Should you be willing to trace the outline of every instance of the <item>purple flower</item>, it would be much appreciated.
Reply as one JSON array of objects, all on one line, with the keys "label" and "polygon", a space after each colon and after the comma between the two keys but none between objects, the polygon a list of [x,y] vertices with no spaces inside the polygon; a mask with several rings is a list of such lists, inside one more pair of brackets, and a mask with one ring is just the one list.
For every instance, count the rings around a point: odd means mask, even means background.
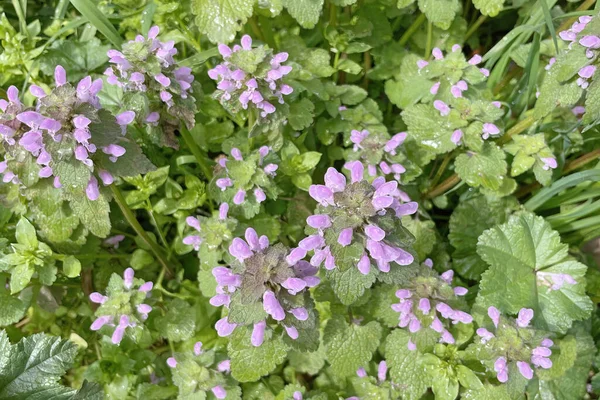
[{"label": "purple flower", "polygon": [[177,364],[177,362],[175,358],[173,357],[169,357],[166,362],[169,367],[172,368],[176,368]]},{"label": "purple flower", "polygon": [[495,327],[497,328],[499,323],[500,315],[500,311],[496,308],[494,306],[490,306],[488,309],[488,315],[491,319]]},{"label": "purple flower", "polygon": [[251,344],[256,347],[260,347],[262,344],[264,340],[264,335],[266,327],[266,323],[264,320],[257,323],[255,323],[253,329],[251,337]]},{"label": "purple flower", "polygon": [[482,134],[483,132],[482,136],[485,140],[486,139],[491,135],[498,135],[500,132],[499,128],[494,124],[492,123],[484,123],[483,125]]},{"label": "purple flower", "polygon": [[516,365],[518,369],[522,376],[529,380],[533,378],[533,371],[530,365],[526,362],[521,361],[517,361]]},{"label": "purple flower", "polygon": [[557,168],[558,165],[556,159],[553,157],[544,157],[546,158],[541,158],[541,161],[545,164],[541,167],[545,170],[548,170]]},{"label": "purple flower", "polygon": [[498,357],[500,358],[497,358],[494,364],[494,369],[497,374],[497,378],[500,382],[504,383],[508,381],[508,370],[507,365],[506,358],[502,357]]},{"label": "purple flower", "polygon": [[225,389],[222,386],[218,385],[216,386],[214,386],[211,390],[217,399],[224,399],[227,397],[227,393]]},{"label": "purple flower", "polygon": [[278,321],[282,321],[285,317],[285,312],[281,306],[275,295],[272,291],[268,290],[263,294],[263,307],[266,313],[270,315],[274,320]]},{"label": "purple flower", "polygon": [[225,317],[221,319],[215,324],[215,329],[216,329],[219,336],[222,337],[226,337],[230,335],[237,326],[236,324],[232,324],[228,322],[227,317]]},{"label": "purple flower", "polygon": [[516,322],[519,327],[523,328],[527,327],[533,318],[535,312],[531,309],[525,308],[523,308],[519,311],[518,316]]},{"label": "purple flower", "polygon": [[433,103],[434,108],[439,111],[441,116],[446,116],[450,113],[451,109],[450,108],[447,104],[440,100],[435,100]]}]

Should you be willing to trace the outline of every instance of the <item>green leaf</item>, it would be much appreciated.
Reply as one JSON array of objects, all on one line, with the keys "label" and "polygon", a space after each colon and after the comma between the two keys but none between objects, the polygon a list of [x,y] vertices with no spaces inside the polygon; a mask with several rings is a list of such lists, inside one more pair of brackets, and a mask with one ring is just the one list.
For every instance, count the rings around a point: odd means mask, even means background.
[{"label": "green leaf", "polygon": [[419,144],[419,147],[423,147],[434,152],[436,154],[442,154],[454,149],[457,146],[450,140],[452,131],[447,128],[448,122],[446,117],[441,117],[439,112],[431,105],[420,104],[416,104],[405,109],[402,113],[403,119],[407,126],[409,132],[409,136]]},{"label": "green leaf", "polygon": [[234,40],[237,33],[246,22],[248,18],[252,16],[255,0],[193,0],[191,4],[192,13],[196,16],[195,21],[197,27],[202,33],[207,35],[210,41],[214,43],[228,43]]},{"label": "green leaf", "polygon": [[281,0],[284,6],[292,17],[304,28],[309,29],[313,28],[318,22],[324,4],[324,0]]},{"label": "green leaf", "polygon": [[257,347],[253,346],[250,340],[251,330],[244,327],[238,327],[231,336],[228,346],[228,353],[231,360],[231,372],[233,377],[241,382],[250,382],[258,380],[261,376],[266,375],[272,371],[276,366],[285,360],[287,352],[287,347],[283,342],[280,336],[268,337],[269,333],[265,333],[265,341],[261,346]]},{"label": "green leaf", "polygon": [[465,392],[463,398],[466,400],[512,400],[508,393],[505,385],[496,386],[489,384],[485,384],[482,388],[478,389],[470,389]]},{"label": "green leaf", "polygon": [[143,249],[136,249],[132,254],[130,263],[131,267],[135,270],[140,270],[147,266],[151,264],[154,260],[153,256],[147,251]]},{"label": "green leaf", "polygon": [[21,218],[17,224],[16,229],[15,236],[18,243],[24,246],[28,250],[32,251],[37,250],[38,246],[38,242],[35,229],[31,223],[25,218]]},{"label": "green leaf", "polygon": [[195,331],[196,325],[196,310],[185,301],[180,299],[175,299],[168,303],[166,315],[157,318],[156,327],[159,333],[170,341],[176,342],[186,340],[192,337]]},{"label": "green leaf", "polygon": [[473,5],[484,15],[492,17],[496,16],[503,8],[504,0],[474,0]]},{"label": "green leaf", "polygon": [[98,385],[85,384],[79,395],[75,389],[61,386],[59,382],[61,377],[74,362],[77,351],[77,346],[71,342],[43,334],[37,334],[24,338],[17,345],[10,345],[5,332],[1,330],[0,335],[0,398],[10,400],[52,400],[97,399],[101,398]]},{"label": "green leaf", "polygon": [[[28,308],[28,301],[23,301],[20,297],[9,294],[5,292],[0,292],[0,308],[2,311],[0,314],[0,326],[7,326],[15,323],[19,321],[25,314]],[[2,349],[0,344],[0,352]]]},{"label": "green leaf", "polygon": [[70,204],[74,214],[78,216],[82,224],[93,234],[102,238],[106,237],[110,232],[111,225],[109,216],[110,208],[107,199],[101,194],[98,199],[93,201],[83,194],[78,196],[72,195],[69,196]]},{"label": "green leaf", "polygon": [[372,321],[363,326],[346,323],[345,319],[338,316],[329,320],[325,329],[323,339],[326,349],[326,356],[333,372],[340,377],[346,377],[353,376],[358,368],[366,366],[371,359],[374,352],[379,345],[382,333],[382,329],[378,322]]},{"label": "green leaf", "polygon": [[290,105],[290,114],[288,118],[288,121],[293,129],[300,131],[307,128],[312,124],[314,117],[314,105],[311,101],[304,97],[303,99]]},{"label": "green leaf", "polygon": [[63,261],[63,271],[68,278],[74,278],[79,276],[81,271],[81,263],[76,257],[72,256],[67,256]]},{"label": "green leaf", "polygon": [[91,40],[85,41],[80,41],[66,40],[62,42],[54,42],[53,44],[40,59],[40,66],[43,72],[49,76],[53,76],[56,65],[62,65],[65,69],[70,80],[75,81],[88,75],[92,72],[101,67],[108,61],[107,51],[110,49],[110,45],[102,45],[98,38],[92,38]]},{"label": "green leaf", "polygon": [[24,289],[29,283],[35,271],[34,267],[28,262],[16,265],[11,271],[10,289],[12,294],[16,293]]},{"label": "green leaf", "polygon": [[[522,307],[534,309],[536,326],[563,333],[568,329],[574,321],[588,318],[594,306],[585,292],[585,275],[587,267],[568,256],[568,247],[560,242],[560,237],[543,218],[527,213],[519,215],[511,217],[507,223],[485,231],[479,238],[477,253],[491,266],[482,276],[477,302],[486,308],[493,305],[503,312],[515,315]],[[569,274],[577,283],[573,285],[566,283],[558,290],[552,290],[547,282],[547,277],[553,274]]]},{"label": "green leaf", "polygon": [[337,69],[354,75],[358,74],[362,71],[362,67],[360,65],[353,61],[347,58],[341,60],[338,64],[338,65]]},{"label": "green leaf", "polygon": [[105,16],[91,0],[70,0],[74,7],[97,29],[110,41],[119,49],[122,43],[122,39],[114,27]]},{"label": "green leaf", "polygon": [[460,9],[460,4],[458,0],[418,0],[419,9],[425,14],[429,22],[433,23],[436,26],[444,30],[448,30],[449,29],[456,14]]},{"label": "green leaf", "polygon": [[[333,290],[342,303],[348,305],[353,303],[361,297],[366,289],[372,286],[376,279],[376,273],[372,267],[369,274],[363,275],[355,265],[343,270],[339,266],[333,270],[327,271],[326,277],[330,283]],[[339,260],[337,256],[335,260]]]},{"label": "green leaf", "polygon": [[511,212],[517,209],[518,203],[514,197],[507,197],[499,199],[489,199],[484,196],[477,196],[461,202],[455,209],[450,218],[448,239],[455,250],[452,255],[454,269],[465,279],[478,280],[483,272],[489,267],[476,252],[478,237],[486,230],[506,221]]},{"label": "green leaf", "polygon": [[410,351],[407,346],[410,338],[409,334],[404,330],[396,329],[386,338],[385,349],[385,354],[388,365],[390,369],[390,377],[393,382],[403,383],[404,390],[401,392],[403,400],[419,400],[431,384],[429,375],[425,371],[419,360],[421,354],[417,351]]},{"label": "green leaf", "polygon": [[507,166],[505,159],[505,154],[495,143],[485,142],[481,152],[469,152],[465,154],[461,154],[456,158],[455,165],[456,171],[459,177],[472,187],[477,187],[481,186],[492,191],[496,191],[500,189],[503,183],[506,178]]}]

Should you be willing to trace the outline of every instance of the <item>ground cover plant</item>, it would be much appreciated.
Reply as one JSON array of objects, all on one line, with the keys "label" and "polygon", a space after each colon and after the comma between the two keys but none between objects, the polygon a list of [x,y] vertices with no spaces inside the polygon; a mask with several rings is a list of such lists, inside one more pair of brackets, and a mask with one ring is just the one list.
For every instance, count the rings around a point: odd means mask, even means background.
[{"label": "ground cover plant", "polygon": [[600,6],[593,0],[100,0],[0,0],[0,400],[115,399],[379,399],[562,400],[595,399],[600,396],[600,321],[600,271],[594,251],[600,232],[600,92]]}]

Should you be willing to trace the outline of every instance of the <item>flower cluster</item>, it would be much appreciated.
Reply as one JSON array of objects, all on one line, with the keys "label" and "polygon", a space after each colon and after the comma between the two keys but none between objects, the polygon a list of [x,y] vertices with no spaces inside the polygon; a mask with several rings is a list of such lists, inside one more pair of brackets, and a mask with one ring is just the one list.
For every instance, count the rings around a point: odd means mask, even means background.
[{"label": "flower cluster", "polygon": [[[417,65],[419,74],[433,82],[429,91],[431,96],[424,96],[421,101],[432,101],[433,106],[440,116],[447,118],[452,130],[450,141],[456,145],[463,143],[465,134],[477,129],[481,138],[485,140],[492,136],[497,136],[501,134],[501,130],[495,123],[503,114],[501,102],[479,100],[479,92],[485,90],[485,81],[489,74],[488,69],[476,67],[482,62],[482,57],[478,53],[467,61],[462,52],[460,46],[456,44],[452,47],[452,51],[444,56],[443,52],[438,48],[434,48],[432,52],[433,60],[429,62],[424,60],[418,60]],[[477,126],[470,126],[477,122]]]},{"label": "flower cluster", "polygon": [[242,156],[242,152],[237,148],[231,148],[231,159],[225,156],[218,158],[218,164],[214,182],[220,192],[223,201],[232,201],[234,205],[243,205],[247,200],[248,191],[252,193],[253,197],[251,202],[256,205],[265,201],[268,193],[270,198],[275,198],[277,193],[277,188],[272,179],[277,175],[278,165],[269,161],[276,161],[275,155],[268,146],[261,146],[259,150],[251,153],[245,158]]},{"label": "flower cluster", "polygon": [[[415,213],[418,206],[416,202],[411,202],[407,195],[399,189],[397,181],[387,181],[382,177],[376,178],[371,184],[363,179],[364,168],[359,161],[350,166],[351,183],[347,184],[346,177],[333,168],[329,168],[325,175],[325,185],[312,185],[309,189],[309,195],[319,203],[314,215],[307,218],[309,236],[300,241],[298,247],[292,250],[287,260],[292,264],[305,257],[309,251],[315,252],[310,261],[311,266],[318,267],[324,263],[325,268],[329,270],[336,268],[336,255],[348,246],[359,246],[362,253],[356,265],[361,273],[365,275],[369,274],[372,264],[376,265],[381,272],[390,272],[391,263],[402,265],[412,264],[414,256],[402,248],[396,236],[402,228],[399,221],[402,216]],[[342,265],[343,270],[348,266]]]},{"label": "flower cluster", "polygon": [[[180,395],[185,394],[196,394],[198,390],[206,392],[210,390],[217,399],[224,399],[228,396],[226,388],[228,381],[224,374],[230,373],[230,360],[226,359],[219,362],[215,361],[215,353],[211,350],[204,352],[202,342],[196,342],[193,347],[193,355],[187,353],[177,353],[166,360],[167,365],[173,370],[174,380],[175,384],[180,387]],[[190,376],[190,373],[195,373],[197,376]],[[181,375],[177,374],[181,368]]]},{"label": "flower cluster", "polygon": [[[454,324],[461,323],[469,324],[474,320],[469,314],[456,308],[460,303],[457,297],[467,295],[467,289],[459,286],[453,287],[451,286],[455,271],[449,270],[439,275],[432,269],[433,263],[428,258],[423,264],[418,275],[413,279],[408,287],[396,291],[396,295],[401,301],[391,306],[393,310],[400,313],[399,327],[403,328],[407,327],[411,333],[419,332],[422,328],[427,327],[440,334],[440,342],[454,345],[455,339],[448,329],[450,322]],[[408,347],[411,351],[416,350],[416,345],[409,339]],[[455,305],[455,308],[448,304]]]},{"label": "flower cluster", "polygon": [[401,174],[407,170],[397,160],[398,153],[397,149],[403,143],[407,136],[406,132],[401,132],[390,138],[386,132],[380,132],[372,133],[367,130],[351,130],[350,140],[353,144],[352,151],[347,154],[348,161],[344,167],[351,170],[353,163],[358,161],[366,164],[368,175],[374,177],[378,175],[378,168],[382,175],[393,174],[394,178],[399,181]]},{"label": "flower cluster", "polygon": [[[574,45],[580,45],[585,51],[585,56],[592,61],[596,58],[598,49],[600,48],[600,37],[593,34],[588,34],[584,31],[589,23],[594,19],[590,16],[581,16],[569,29],[559,33],[560,37],[569,44],[569,48],[572,49]],[[596,71],[596,66],[589,64],[580,68],[578,72],[577,85],[583,89],[587,89],[590,83],[589,81],[594,75]],[[554,64],[553,59],[551,59],[549,65]]]},{"label": "flower cluster", "polygon": [[150,305],[145,302],[153,287],[153,283],[134,278],[134,270],[128,267],[124,272],[123,279],[115,274],[112,275],[109,282],[106,295],[96,292],[90,294],[90,299],[92,302],[100,305],[95,314],[98,318],[91,324],[90,330],[97,331],[106,326],[115,327],[111,339],[113,344],[120,344],[127,328],[133,328],[140,327],[147,318],[152,309]]},{"label": "flower cluster", "polygon": [[495,333],[483,327],[478,328],[476,332],[481,342],[494,356],[493,368],[499,381],[503,383],[508,381],[508,363],[515,363],[521,375],[528,380],[532,379],[534,371],[532,365],[537,368],[548,369],[552,367],[552,362],[549,357],[552,353],[551,348],[554,344],[550,338],[537,338],[534,329],[528,329],[530,323],[534,316],[533,309],[522,308],[519,312],[516,320],[503,318],[497,308],[490,306],[488,310],[488,315],[493,325]]},{"label": "flower cluster", "polygon": [[173,125],[177,125],[179,120],[183,120],[190,130],[194,125],[195,101],[191,95],[194,78],[189,67],[179,67],[174,59],[178,51],[174,46],[174,41],[162,42],[157,39],[159,32],[158,26],[154,26],[149,30],[147,39],[140,34],[134,40],[124,44],[122,51],[108,50],[109,61],[112,65],[105,72],[108,84],[120,86],[125,94],[125,102],[135,113],[130,118],[136,118],[140,124],[157,125],[162,118],[171,119]]},{"label": "flower cluster", "polygon": [[208,71],[209,77],[217,82],[217,89],[215,95],[223,105],[235,110],[253,108],[260,110],[261,117],[265,118],[276,111],[275,103],[284,104],[283,96],[291,94],[293,90],[291,86],[282,83],[282,78],[291,72],[292,67],[283,64],[288,58],[288,53],[271,54],[273,52],[262,45],[252,49],[252,40],[250,36],[244,35],[241,40],[241,45],[236,45],[232,48],[221,43],[218,47],[220,53],[225,61]]},{"label": "flower cluster", "polygon": [[[208,245],[211,250],[215,249],[219,246],[231,240],[231,231],[234,226],[230,225],[235,224],[235,220],[228,218],[229,205],[223,202],[219,207],[217,219],[201,217],[194,217],[190,216],[186,218],[186,224],[197,232],[191,235],[185,236],[182,243],[192,246],[198,252],[202,243],[208,241]],[[207,232],[201,230],[204,223]]]},{"label": "flower cluster", "polygon": [[[307,300],[305,289],[316,286],[320,280],[315,275],[318,269],[303,261],[291,264],[286,261],[287,248],[279,243],[271,247],[266,236],[259,237],[253,228],[248,228],[245,233],[245,239],[234,238],[229,248],[230,254],[236,259],[231,268],[215,267],[212,272],[217,282],[217,294],[209,300],[213,306],[225,306],[232,310],[236,307],[247,308],[254,304],[261,303],[263,312],[251,322],[253,326],[251,344],[257,347],[263,343],[269,317],[278,324],[282,325],[289,337],[294,340],[300,336],[296,324],[314,317],[307,307]],[[230,312],[228,316],[219,320],[215,327],[220,336],[229,336],[238,325],[250,325],[239,313]]]},{"label": "flower cluster", "polygon": [[[127,152],[124,146],[119,145],[128,140],[124,138],[107,135],[103,130],[101,135],[96,128],[115,122],[106,120],[106,114],[100,114],[100,105],[97,95],[102,87],[102,79],[93,80],[88,76],[84,78],[74,87],[67,82],[65,69],[60,65],[55,68],[55,79],[56,87],[48,94],[40,86],[32,85],[29,91],[38,99],[35,109],[26,109],[19,99],[19,92],[13,85],[7,90],[8,100],[0,100],[0,133],[5,149],[5,159],[0,164],[0,171],[3,175],[3,181],[26,185],[26,181],[32,181],[30,175],[21,180],[17,172],[21,166],[33,158],[36,166],[38,179],[52,178],[54,187],[62,188],[59,164],[63,162],[74,164],[88,177],[84,183],[86,196],[91,200],[96,200],[100,196],[98,178],[105,186],[113,183],[114,177],[107,169]],[[123,127],[130,123],[128,111],[116,116],[116,123]]]}]

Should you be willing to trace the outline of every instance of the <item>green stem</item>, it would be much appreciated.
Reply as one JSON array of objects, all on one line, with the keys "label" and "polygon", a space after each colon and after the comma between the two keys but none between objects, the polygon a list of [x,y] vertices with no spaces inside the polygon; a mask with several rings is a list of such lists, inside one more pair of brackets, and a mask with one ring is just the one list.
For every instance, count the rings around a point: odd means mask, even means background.
[{"label": "green stem", "polygon": [[172,275],[172,274],[168,266],[168,261],[160,248],[149,236],[137,220],[131,209],[128,206],[124,197],[116,185],[110,185],[113,196],[117,204],[121,210],[125,218],[129,224],[144,242],[151,250],[165,271]]},{"label": "green stem", "polygon": [[432,181],[431,186],[434,187],[438,183],[442,176],[450,161],[451,157],[451,153],[448,153],[443,160],[442,163],[437,171],[437,172]]},{"label": "green stem", "polygon": [[433,38],[432,33],[433,35],[433,26],[431,22],[429,22],[427,28],[427,39],[425,51],[424,59],[429,59],[431,54],[432,44]]},{"label": "green stem", "polygon": [[169,246],[165,237],[162,231],[159,226],[152,209],[152,205],[148,199],[146,201],[146,209],[150,217],[152,223],[155,227],[157,231],[163,245],[168,250]]},{"label": "green stem", "polygon": [[201,169],[206,177],[210,181],[212,178],[212,172],[209,166],[206,161],[201,149],[197,145],[188,129],[182,125],[180,129],[180,132],[185,142],[194,156]]},{"label": "green stem", "polygon": [[426,15],[422,13],[417,17],[411,25],[404,33],[401,37],[399,41],[400,45],[404,46],[412,36],[418,29],[426,19]]},{"label": "green stem", "polygon": [[469,29],[465,35],[464,41],[466,42],[475,32],[480,26],[482,23],[486,21],[487,17],[488,16],[482,15],[481,15]]}]

